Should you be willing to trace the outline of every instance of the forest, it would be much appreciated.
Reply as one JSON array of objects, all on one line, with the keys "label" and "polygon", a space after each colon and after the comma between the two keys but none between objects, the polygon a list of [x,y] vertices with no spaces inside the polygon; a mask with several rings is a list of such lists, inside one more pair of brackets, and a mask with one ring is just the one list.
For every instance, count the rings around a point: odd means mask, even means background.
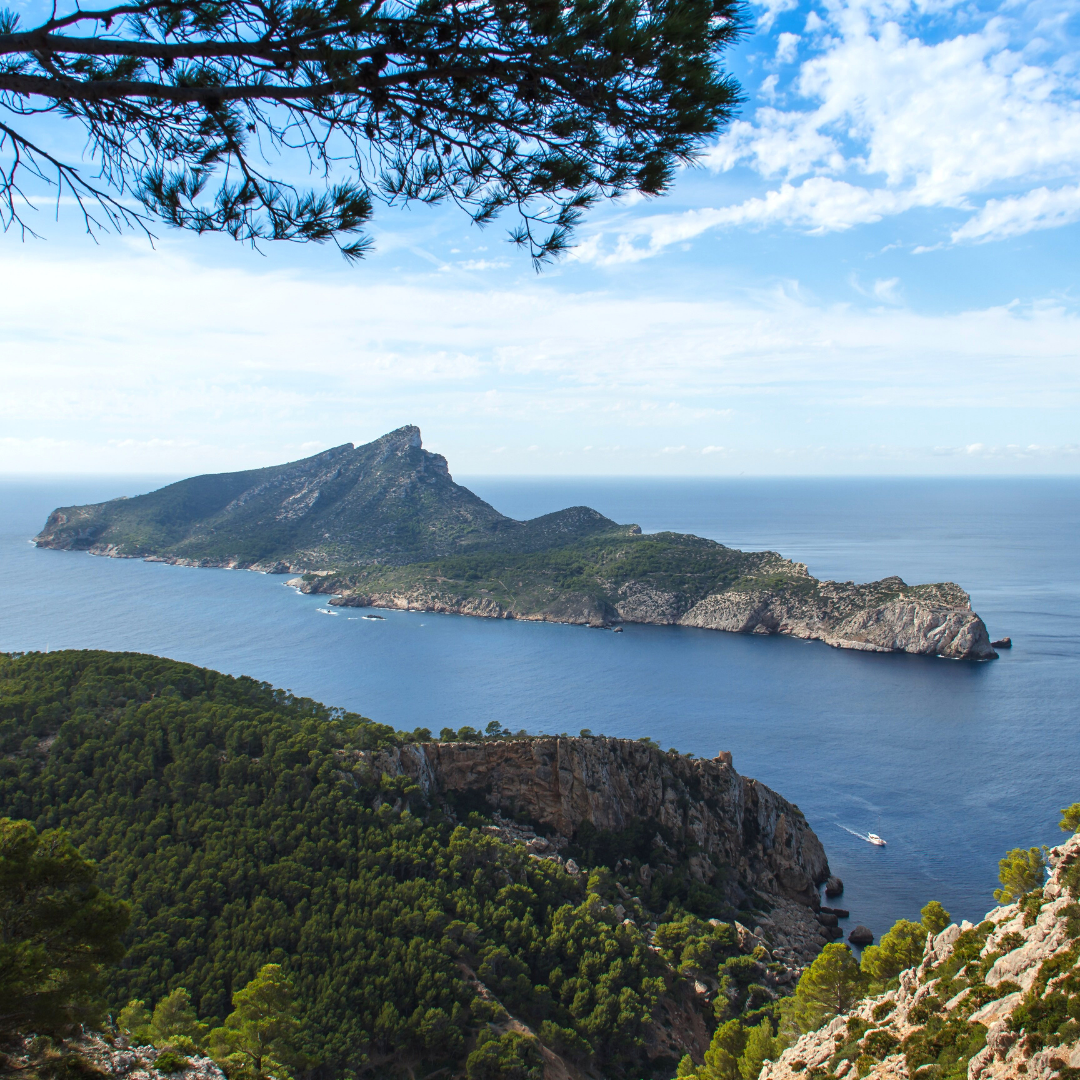
[{"label": "forest", "polygon": [[[950,921],[940,903],[927,903],[919,922],[901,920],[857,961],[845,944],[828,944],[793,986],[783,986],[764,944],[741,950],[734,922],[701,917],[719,898],[692,894],[675,881],[649,895],[657,922],[622,917],[620,867],[643,837],[582,833],[573,848],[584,864],[578,872],[486,833],[483,807],[428,803],[412,781],[357,767],[357,752],[431,739],[426,727],[409,734],[261,683],[143,654],[70,651],[0,656],[0,1072],[9,1071],[11,1040],[27,1034],[62,1037],[81,1024],[159,1048],[160,1072],[182,1072],[186,1053],[209,1052],[232,1080],[450,1076],[478,1080],[541,1080],[547,1053],[594,1077],[755,1080],[765,1059],[919,962],[926,939]],[[1045,850],[1011,850],[1001,862],[999,902],[1040,902]],[[982,1037],[958,1044],[959,1031],[909,1053],[957,1078]],[[711,1034],[695,1055],[659,1051],[661,1029],[688,1022],[692,1007]],[[55,1054],[40,1080],[94,1080]],[[515,737],[494,724],[484,736],[469,728],[443,735],[471,739]],[[1072,833],[1080,822],[1080,804],[1063,811],[1062,829]],[[968,931],[975,956],[987,934]]]},{"label": "forest", "polygon": [[[484,817],[473,811],[461,822],[446,808],[425,805],[410,783],[351,769],[349,753],[431,736],[425,729],[410,735],[256,682],[149,656],[93,651],[0,657],[0,816],[30,822],[41,835],[62,828],[82,854],[96,863],[102,888],[131,907],[124,958],[106,971],[102,1005],[114,1017],[132,999],[152,1006],[182,986],[200,1020],[213,1027],[229,1014],[231,997],[268,964],[279,964],[293,986],[300,1025],[296,1046],[308,1066],[350,1075],[376,1074],[392,1063],[432,1068],[463,1060],[512,1013],[562,1052],[601,1064],[613,1075],[641,1075],[647,1026],[678,975],[636,927],[614,914],[611,874],[571,875],[562,867],[483,834]],[[729,935],[716,958],[736,952]]]}]

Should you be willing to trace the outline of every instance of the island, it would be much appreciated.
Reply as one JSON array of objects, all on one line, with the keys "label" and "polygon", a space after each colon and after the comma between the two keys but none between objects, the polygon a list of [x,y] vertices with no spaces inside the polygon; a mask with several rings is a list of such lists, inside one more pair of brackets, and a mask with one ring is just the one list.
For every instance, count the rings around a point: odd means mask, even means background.
[{"label": "island", "polygon": [[419,428],[407,425],[362,446],[346,444],[302,460],[264,469],[193,477],[137,497],[55,509],[34,542],[40,547],[198,566],[239,568],[298,575],[289,582],[305,593],[327,594],[331,605],[404,609],[610,627],[625,623],[649,623],[820,640],[838,648],[980,660],[997,658],[986,629],[963,588],[951,582],[911,585],[896,576],[865,584],[817,580],[805,566],[773,552],[744,552],[705,538],[670,532],[644,534],[636,524],[618,524],[590,507],[573,507],[525,521],[510,518],[452,479],[445,457],[423,449]]}]

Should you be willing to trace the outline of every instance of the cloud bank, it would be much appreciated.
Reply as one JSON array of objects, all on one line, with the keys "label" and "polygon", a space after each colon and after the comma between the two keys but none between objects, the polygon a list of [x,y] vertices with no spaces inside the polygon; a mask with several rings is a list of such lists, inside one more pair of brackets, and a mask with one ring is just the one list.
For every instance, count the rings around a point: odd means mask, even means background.
[{"label": "cloud bank", "polygon": [[[867,293],[892,301],[869,310],[812,300],[793,281],[769,291],[748,289],[716,302],[561,290],[550,280],[520,286],[448,283],[440,273],[390,284],[376,270],[359,279],[205,267],[173,253],[108,261],[0,257],[0,471],[165,471],[181,473],[267,465],[416,421],[462,472],[726,472],[859,471],[901,464],[902,470],[996,469],[1006,459],[1030,471],[1076,470],[1074,419],[1080,397],[1080,316],[1058,302],[983,308],[942,315],[919,314],[901,306],[893,278],[865,286]],[[943,454],[939,447],[1003,447],[1002,456]]]}]

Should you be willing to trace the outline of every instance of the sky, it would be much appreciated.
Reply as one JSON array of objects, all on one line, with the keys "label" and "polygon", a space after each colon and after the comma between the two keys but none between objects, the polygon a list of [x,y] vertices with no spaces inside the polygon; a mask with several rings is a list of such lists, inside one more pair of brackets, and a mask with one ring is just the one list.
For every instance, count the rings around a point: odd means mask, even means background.
[{"label": "sky", "polygon": [[569,256],[538,274],[506,237],[509,220],[481,230],[449,208],[376,209],[373,254],[351,267],[330,247],[270,245],[258,251],[223,238],[160,232],[155,245],[133,235],[87,238],[70,205],[38,209],[40,241],[0,235],[0,473],[193,473],[259,467],[374,438],[408,422],[463,475],[815,475],[1076,474],[1080,459],[1080,0],[991,3],[889,0],[767,0],[751,9],[757,25],[728,59],[748,98],[734,124],[661,199],[626,199],[591,211]]}]

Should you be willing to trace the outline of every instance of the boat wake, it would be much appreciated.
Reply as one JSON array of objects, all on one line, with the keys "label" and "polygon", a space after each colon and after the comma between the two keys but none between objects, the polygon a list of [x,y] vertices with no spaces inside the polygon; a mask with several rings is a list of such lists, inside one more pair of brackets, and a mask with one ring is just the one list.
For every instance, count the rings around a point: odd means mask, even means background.
[{"label": "boat wake", "polygon": [[868,833],[861,833],[839,823],[837,823],[840,828],[859,839],[877,846],[885,846],[884,842],[876,834]]}]

